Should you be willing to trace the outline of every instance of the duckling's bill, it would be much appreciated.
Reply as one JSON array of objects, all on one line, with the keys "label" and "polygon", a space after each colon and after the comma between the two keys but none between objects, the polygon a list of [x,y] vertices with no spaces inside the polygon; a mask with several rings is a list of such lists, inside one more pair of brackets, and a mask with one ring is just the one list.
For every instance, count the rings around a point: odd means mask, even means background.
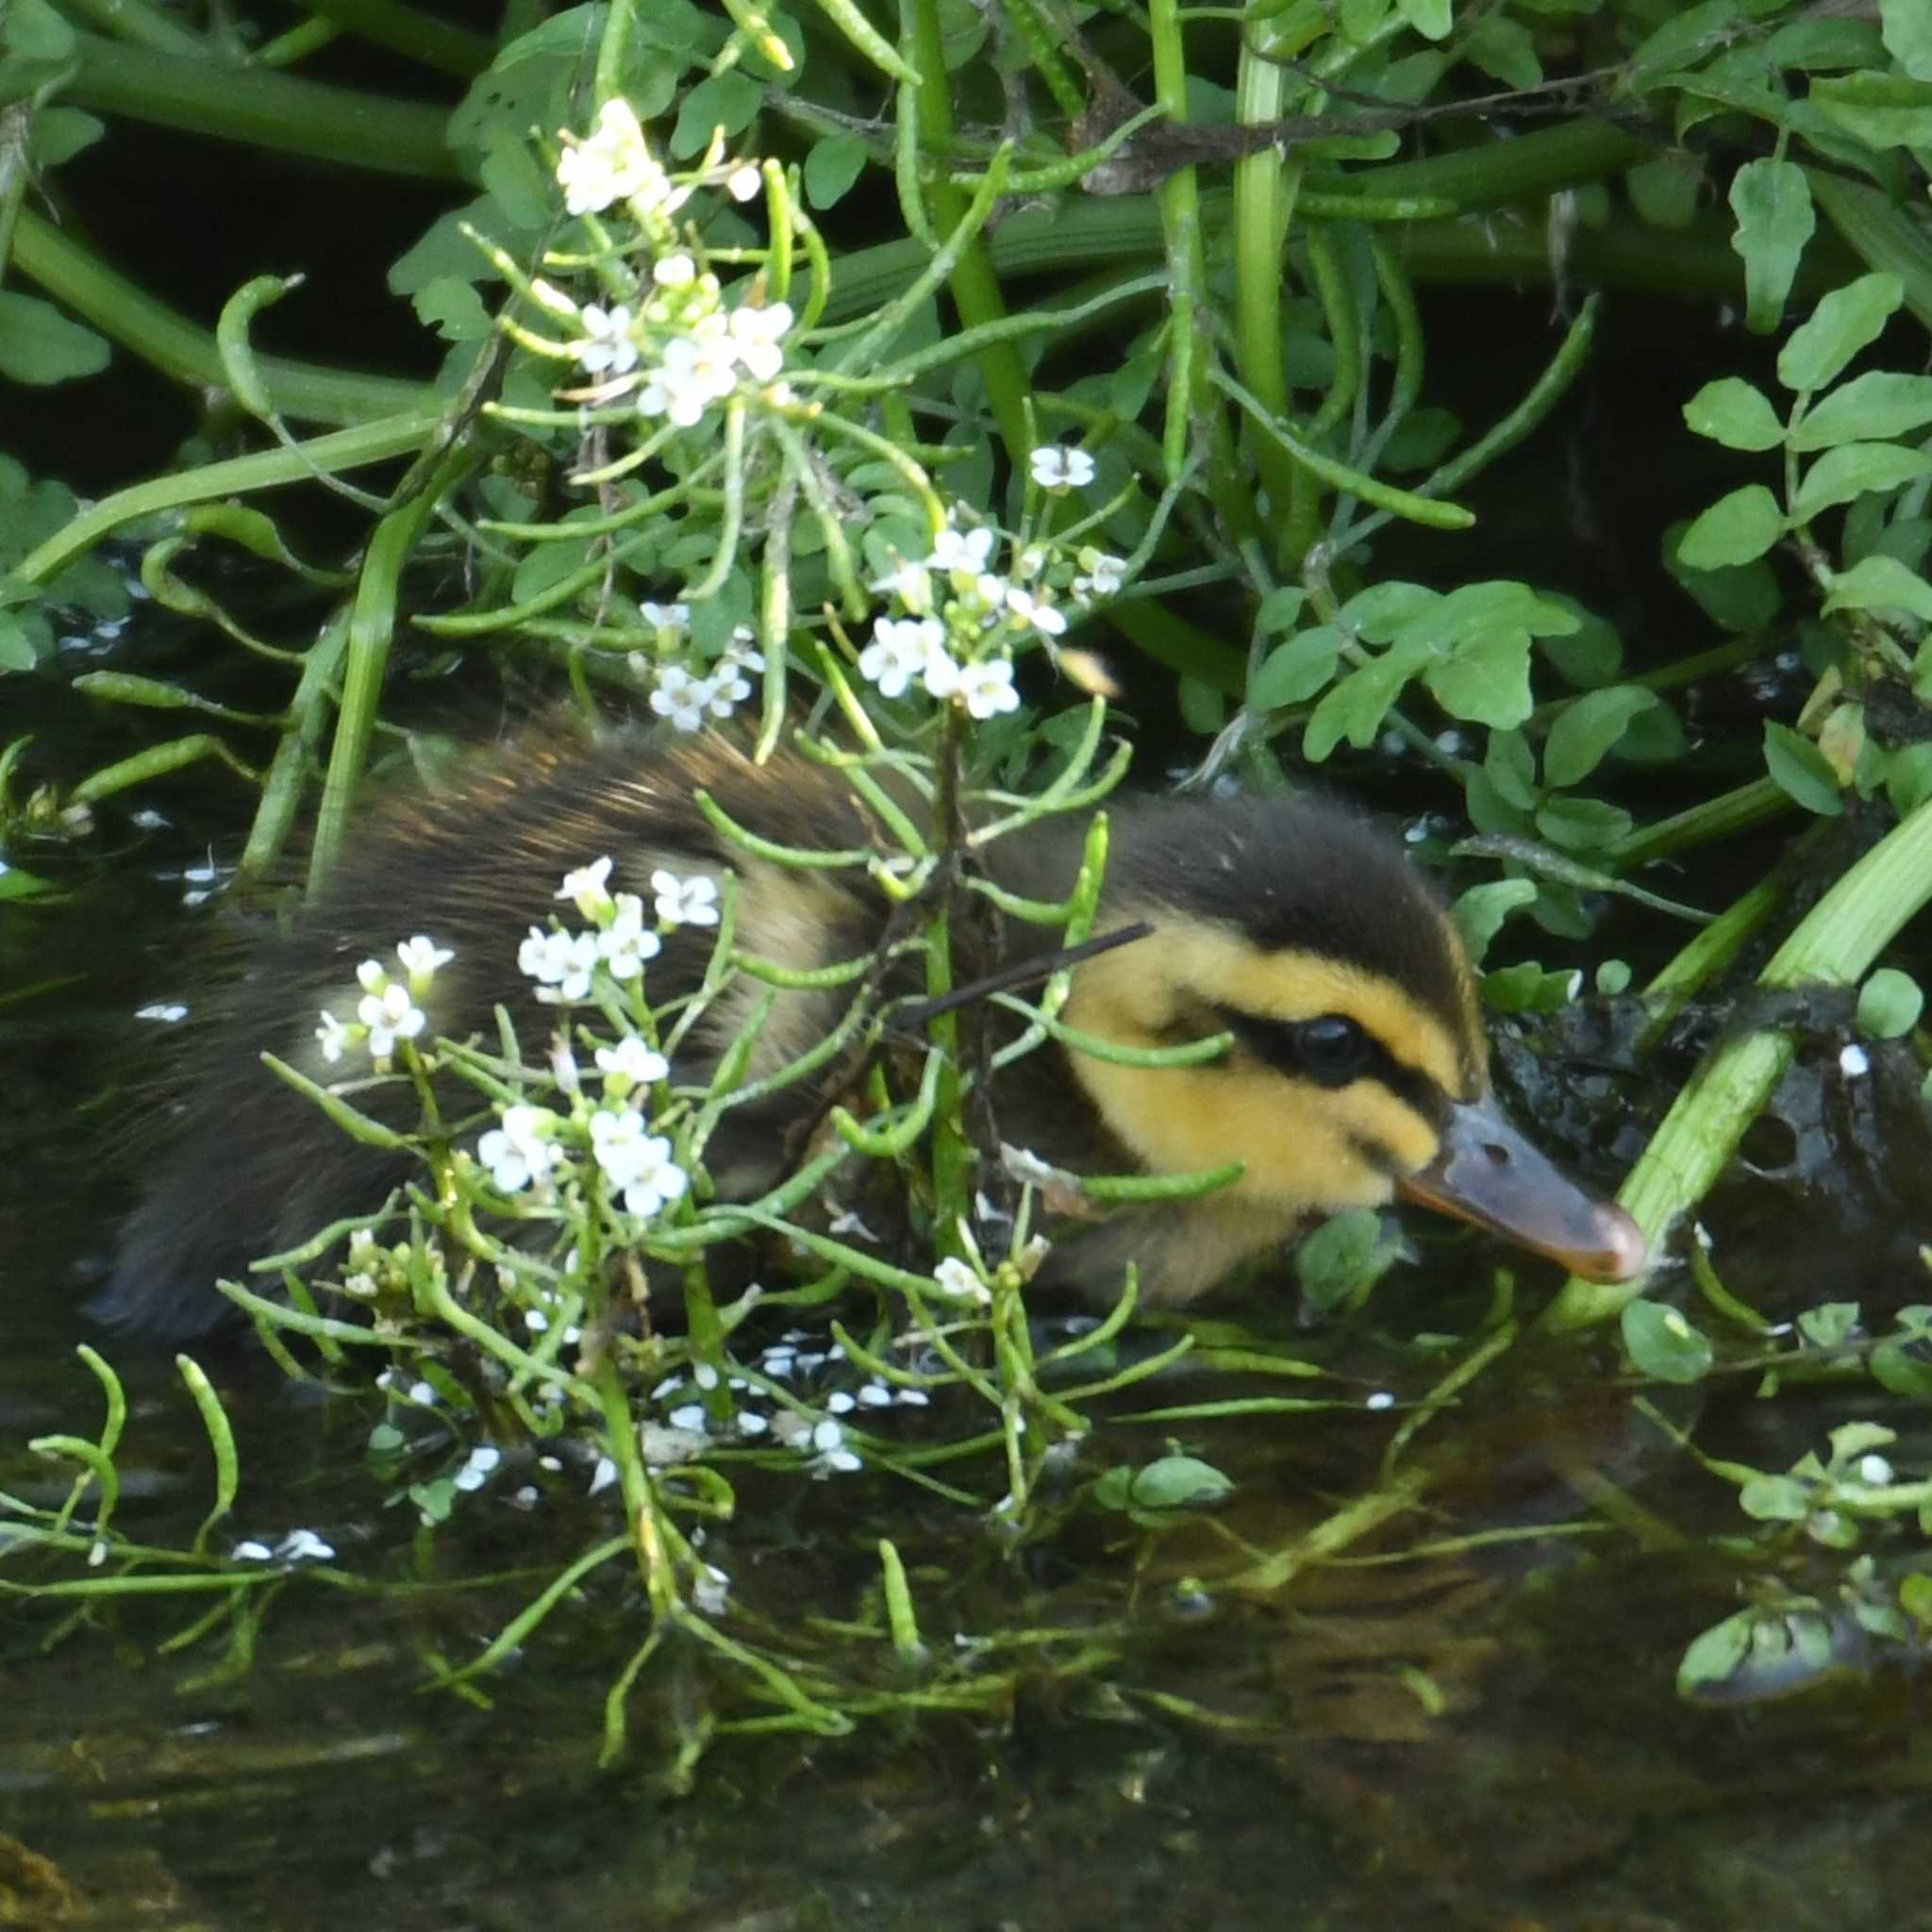
[{"label": "duckling's bill", "polygon": [[1623,1282],[1637,1276],[1648,1264],[1647,1241],[1641,1228],[1620,1206],[1591,1194],[1567,1177],[1510,1124],[1491,1094],[1454,1108],[1440,1150],[1429,1165],[1397,1183],[1403,1197],[1492,1232],[1522,1247],[1555,1259],[1579,1276],[1595,1281]]}]

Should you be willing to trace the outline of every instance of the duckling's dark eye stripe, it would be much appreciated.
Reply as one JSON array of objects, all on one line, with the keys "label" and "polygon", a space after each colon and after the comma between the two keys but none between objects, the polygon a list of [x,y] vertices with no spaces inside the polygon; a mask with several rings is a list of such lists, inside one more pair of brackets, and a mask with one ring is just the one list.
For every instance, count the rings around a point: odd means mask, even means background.
[{"label": "duckling's dark eye stripe", "polygon": [[1363,1030],[1356,1061],[1342,1076],[1327,1077],[1310,1066],[1298,1024],[1216,1004],[1212,1009],[1216,1023],[1234,1034],[1239,1044],[1261,1061],[1293,1077],[1339,1088],[1358,1079],[1374,1080],[1439,1131],[1447,1124],[1453,1103],[1432,1077],[1400,1061],[1373,1035]]}]

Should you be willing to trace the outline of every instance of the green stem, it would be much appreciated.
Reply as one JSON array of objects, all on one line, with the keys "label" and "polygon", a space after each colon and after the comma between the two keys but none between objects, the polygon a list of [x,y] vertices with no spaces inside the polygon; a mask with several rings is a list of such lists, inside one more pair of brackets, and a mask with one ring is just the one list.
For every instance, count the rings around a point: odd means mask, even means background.
[{"label": "green stem", "polygon": [[[1670,1229],[1700,1203],[1790,1062],[1794,1045],[1788,1032],[1763,1030],[1724,1042],[1708,1057],[1681,1092],[1618,1194],[1620,1201],[1642,1227],[1655,1251]],[[1921,806],[1843,874],[1779,947],[1758,979],[1764,989],[1786,990],[1811,984],[1845,986],[1861,977],[1902,927],[1932,898],[1932,803]],[[1543,1325],[1559,1333],[1614,1319],[1644,1285],[1588,1283],[1573,1277],[1547,1311]]]}]

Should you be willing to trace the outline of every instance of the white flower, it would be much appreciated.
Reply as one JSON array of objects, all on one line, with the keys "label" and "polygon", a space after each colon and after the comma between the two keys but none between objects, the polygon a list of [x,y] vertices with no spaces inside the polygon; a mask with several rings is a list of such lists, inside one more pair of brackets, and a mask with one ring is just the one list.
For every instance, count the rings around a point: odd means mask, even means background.
[{"label": "white flower", "polygon": [[389,984],[387,972],[379,960],[372,958],[361,961],[356,969],[356,978],[365,992],[379,995]]},{"label": "white flower", "polygon": [[614,1188],[622,1189],[636,1179],[645,1164],[642,1150],[649,1142],[644,1117],[636,1108],[625,1108],[615,1110],[601,1108],[592,1113],[589,1124],[593,1159]]},{"label": "white flower", "polygon": [[874,591],[891,593],[908,611],[921,615],[929,613],[932,603],[931,580],[926,565],[918,561],[896,558],[892,570],[870,586]]},{"label": "white flower", "polygon": [[813,1467],[821,1474],[856,1472],[862,1467],[862,1460],[857,1453],[846,1447],[844,1431],[840,1424],[828,1421],[818,1424],[811,1431],[810,1444],[818,1454]]},{"label": "white flower", "polygon": [[461,1491],[469,1492],[480,1490],[501,1461],[501,1451],[488,1444],[474,1448],[452,1480],[455,1488]]},{"label": "white flower", "polygon": [[656,870],[650,876],[658,921],[673,926],[681,925],[715,926],[720,921],[717,880],[703,874],[684,878],[667,870]]},{"label": "white flower", "polygon": [[649,700],[653,711],[669,720],[675,729],[695,732],[703,727],[711,691],[708,684],[679,665],[667,665],[659,672]]},{"label": "white flower", "polygon": [[641,898],[633,893],[619,893],[615,900],[615,915],[610,924],[598,934],[596,942],[599,953],[612,977],[624,983],[639,977],[646,962],[661,952],[661,941],[657,933],[643,925]]},{"label": "white flower", "polygon": [[650,375],[638,397],[637,409],[645,417],[667,416],[672,423],[684,428],[695,425],[710,404],[729,394],[737,382],[729,341],[721,334],[714,340],[700,341],[695,335],[675,336],[663,344],[658,367]]},{"label": "white flower", "polygon": [[991,1303],[991,1293],[969,1264],[958,1257],[946,1257],[939,1262],[934,1271],[934,1280],[941,1292],[951,1298],[986,1305]]},{"label": "white flower", "polygon": [[658,629],[674,631],[680,634],[688,630],[691,616],[689,604],[682,602],[665,604],[644,601],[640,604],[640,612],[645,622]]},{"label": "white flower", "polygon": [[755,163],[745,162],[733,169],[727,176],[725,183],[726,190],[733,199],[741,203],[748,202],[759,192],[762,186],[762,175]]},{"label": "white flower", "polygon": [[595,1058],[598,1069],[614,1082],[621,1080],[628,1087],[652,1084],[668,1077],[669,1064],[665,1058],[637,1036],[627,1035],[613,1048],[596,1048]]},{"label": "white flower", "polygon": [[962,675],[960,665],[945,651],[935,651],[928,658],[923,672],[923,684],[929,696],[940,701],[947,700],[959,690]]},{"label": "white flower", "polygon": [[1058,636],[1065,632],[1067,625],[1064,615],[1044,601],[1037,598],[1028,591],[1017,584],[1006,587],[1004,602],[1008,610],[1012,616],[1049,636]]},{"label": "white flower", "polygon": [[551,1004],[579,1001],[588,994],[598,956],[598,933],[589,932],[575,934],[556,930],[546,932],[533,925],[518,950],[519,970],[539,982],[538,999]]},{"label": "white flower", "polygon": [[623,376],[637,368],[640,351],[631,332],[633,317],[627,306],[619,305],[608,310],[588,304],[580,312],[579,319],[585,338],[574,344],[577,364],[591,375]]},{"label": "white flower", "polygon": [[425,988],[438,969],[454,958],[454,950],[439,947],[428,937],[418,935],[397,944],[397,956],[408,975],[412,991],[421,991]]},{"label": "white flower", "polygon": [[644,1138],[636,1152],[636,1175],[623,1189],[625,1209],[641,1219],[650,1219],[687,1191],[688,1175],[671,1158],[671,1143],[667,1137],[654,1136]]},{"label": "white flower", "polygon": [[1085,574],[1075,576],[1072,588],[1075,597],[1111,597],[1119,592],[1124,580],[1125,560],[1084,546],[1077,556]]},{"label": "white flower", "polygon": [[741,364],[755,380],[767,383],[776,377],[782,366],[781,340],[794,320],[791,305],[781,302],[761,307],[742,306],[731,311],[727,325],[731,342]]},{"label": "white flower", "polygon": [[765,670],[765,658],[757,646],[756,633],[748,625],[734,626],[733,636],[720,656],[718,666],[721,671],[727,667],[735,671],[756,671],[761,673]]},{"label": "white flower", "polygon": [[612,869],[612,858],[605,856],[564,875],[553,898],[572,900],[585,918],[592,918],[611,905],[607,883]]},{"label": "white flower", "polygon": [[503,1110],[500,1126],[485,1132],[478,1141],[477,1158],[489,1170],[492,1185],[502,1193],[516,1193],[533,1182],[543,1183],[561,1158],[561,1150],[551,1138],[557,1118],[547,1110],[525,1105],[513,1105]]},{"label": "white flower", "polygon": [[1011,663],[1004,658],[991,658],[963,666],[958,673],[957,690],[972,717],[983,721],[1019,708],[1019,695],[1013,685],[1013,675]]},{"label": "white flower", "polygon": [[949,574],[957,572],[972,575],[983,572],[990,558],[995,539],[992,529],[982,526],[963,531],[949,525],[936,538],[932,553],[925,562],[927,568]]},{"label": "white flower", "polygon": [[681,252],[663,257],[653,265],[653,279],[658,287],[670,291],[679,291],[692,286],[698,274],[691,256]]},{"label": "white flower", "polygon": [[426,1023],[425,1014],[414,1005],[408,987],[391,983],[379,993],[367,993],[358,1005],[358,1020],[369,1029],[368,1047],[373,1058],[385,1059],[391,1055],[398,1041],[417,1038]]},{"label": "white flower", "polygon": [[667,175],[649,152],[641,124],[627,101],[614,96],[602,105],[591,135],[581,138],[563,133],[564,150],[558,160],[557,177],[565,193],[567,211],[573,215],[599,212],[620,199],[630,199],[641,213],[659,208],[672,213],[689,195],[673,190]]},{"label": "white flower", "polygon": [[1092,457],[1084,449],[1056,445],[1035,447],[1030,456],[1030,472],[1035,482],[1057,495],[1071,489],[1083,487],[1093,480],[1096,470]]},{"label": "white flower", "polygon": [[320,1014],[321,1024],[315,1029],[315,1037],[325,1061],[333,1064],[340,1060],[345,1048],[353,1042],[349,1030],[332,1012],[325,1009]]},{"label": "white flower", "polygon": [[859,654],[858,670],[887,699],[902,696],[913,679],[924,675],[933,660],[945,658],[945,631],[939,619],[929,617],[875,620],[873,641]]}]

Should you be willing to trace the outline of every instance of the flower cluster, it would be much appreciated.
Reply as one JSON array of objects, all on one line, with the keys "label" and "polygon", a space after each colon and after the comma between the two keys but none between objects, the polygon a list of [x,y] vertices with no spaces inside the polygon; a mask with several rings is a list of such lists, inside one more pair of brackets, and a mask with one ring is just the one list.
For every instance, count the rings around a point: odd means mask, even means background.
[{"label": "flower cluster", "polygon": [[377,1068],[387,1068],[399,1041],[414,1040],[424,1031],[427,1018],[417,1002],[427,993],[437,970],[455,956],[420,934],[396,945],[396,955],[404,970],[404,979],[395,980],[378,958],[364,959],[357,968],[356,978],[362,991],[354,1021],[344,1022],[329,1009],[322,1010],[315,1037],[324,1060],[334,1065],[353,1047],[365,1046]]},{"label": "flower cluster", "polygon": [[[641,652],[632,653],[626,661],[634,676],[650,686],[651,709],[681,732],[696,732],[711,721],[727,720],[754,691],[749,673],[763,674],[766,660],[755,645],[755,635],[749,625],[739,625],[723,653],[701,673],[681,662],[658,663]],[[660,605],[641,605],[641,613],[662,639],[683,633],[689,626],[689,607],[683,604]]]},{"label": "flower cluster", "polygon": [[[873,588],[891,593],[908,615],[875,619],[871,641],[858,654],[858,671],[887,698],[898,698],[917,685],[933,700],[956,702],[977,721],[1017,709],[1010,649],[1037,638],[1051,646],[1068,628],[1048,576],[1070,588],[1076,604],[1117,593],[1125,579],[1123,560],[1089,547],[1080,549],[1075,575],[1051,543],[1017,543],[1003,574],[992,567],[999,538],[992,528],[948,522],[924,558],[903,559]],[[1091,479],[1094,464],[1085,451],[1052,448],[1034,451],[1035,480],[1058,479],[1060,489]]]},{"label": "flower cluster", "polygon": [[661,951],[663,932],[683,925],[712,926],[719,923],[717,881],[704,874],[685,878],[662,869],[652,874],[654,924],[646,924],[643,898],[632,892],[610,893],[607,884],[613,862],[605,857],[566,875],[556,897],[571,900],[591,926],[574,931],[556,924],[548,929],[532,924],[518,950],[518,969],[538,983],[537,998],[545,1004],[571,1005],[588,999],[598,969],[624,987],[639,981],[646,963]]}]

